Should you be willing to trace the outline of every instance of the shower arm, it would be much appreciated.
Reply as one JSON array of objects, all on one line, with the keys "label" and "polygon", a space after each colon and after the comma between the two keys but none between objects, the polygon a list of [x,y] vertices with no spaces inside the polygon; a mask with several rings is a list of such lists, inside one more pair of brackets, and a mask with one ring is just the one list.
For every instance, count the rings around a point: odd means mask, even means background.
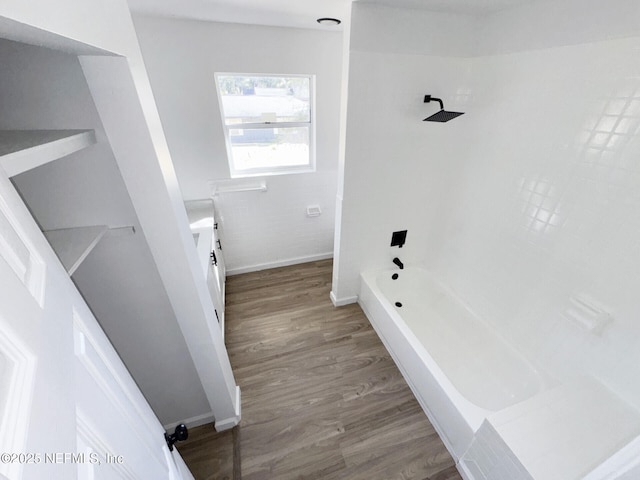
[{"label": "shower arm", "polygon": [[429,103],[432,101],[437,101],[440,105],[440,109],[444,111],[444,107],[443,102],[441,99],[433,97],[430,95],[425,95],[424,99],[424,103]]}]

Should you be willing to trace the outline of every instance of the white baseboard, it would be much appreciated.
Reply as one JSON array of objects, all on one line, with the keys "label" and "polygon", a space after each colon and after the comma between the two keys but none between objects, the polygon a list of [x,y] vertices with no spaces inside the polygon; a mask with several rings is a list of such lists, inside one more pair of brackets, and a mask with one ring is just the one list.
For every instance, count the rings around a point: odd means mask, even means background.
[{"label": "white baseboard", "polygon": [[229,418],[220,420],[215,422],[214,427],[216,432],[219,432],[231,429],[240,423],[240,419],[236,416]]},{"label": "white baseboard", "polygon": [[183,420],[183,421],[174,422],[162,426],[167,431],[173,431],[178,424],[185,424],[188,428],[192,428],[209,423],[214,423],[214,427],[216,431],[221,431],[230,429],[239,424],[241,419],[241,398],[240,387],[236,385],[236,398],[235,413],[233,417],[216,421],[212,411],[210,412]]},{"label": "white baseboard", "polygon": [[235,408],[236,410],[234,416],[226,419],[216,420],[214,426],[216,431],[219,432],[231,429],[240,423],[241,417],[241,398],[240,387],[236,385],[236,404]]},{"label": "white baseboard", "polygon": [[230,276],[235,275],[252,272],[292,265],[322,260],[333,258],[333,252],[327,252],[329,253],[318,254],[293,258],[274,262],[270,262],[248,266],[229,269],[226,270],[226,274]]},{"label": "white baseboard", "polygon": [[331,291],[330,294],[330,298],[334,306],[337,307],[343,306],[354,303],[357,303],[358,299],[358,298],[357,294],[356,296],[345,297],[338,299],[335,295],[333,291]]},{"label": "white baseboard", "polygon": [[214,422],[214,416],[212,412],[207,413],[189,418],[182,421],[175,422],[168,424],[162,426],[167,431],[173,431],[177,425],[181,424],[185,424],[188,428],[192,428],[206,424]]},{"label": "white baseboard", "polygon": [[467,469],[465,464],[461,462],[457,462],[459,463],[456,463],[456,467],[460,475],[463,479],[464,480],[476,480],[476,479],[472,473]]}]

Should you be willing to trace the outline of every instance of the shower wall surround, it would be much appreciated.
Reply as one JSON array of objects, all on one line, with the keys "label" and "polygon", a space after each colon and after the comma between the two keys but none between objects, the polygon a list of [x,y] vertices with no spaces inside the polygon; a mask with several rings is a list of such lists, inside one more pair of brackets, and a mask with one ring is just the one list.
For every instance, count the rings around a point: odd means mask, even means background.
[{"label": "shower wall surround", "polygon": [[[403,247],[403,261],[410,263],[423,258],[424,239],[440,234],[429,227],[448,207],[442,203],[447,186],[461,166],[467,146],[466,115],[448,123],[427,128],[422,119],[437,110],[436,106],[423,103],[424,95],[429,93],[442,98],[448,109],[465,112],[468,101],[471,45],[474,29],[473,18],[398,9],[382,6],[353,2],[349,59],[349,80],[343,178],[337,182],[344,187],[337,197],[337,236],[334,247],[334,279],[332,297],[339,302],[355,301],[359,285],[358,276],[361,271],[390,264],[394,255],[386,236],[379,233],[406,229],[410,231],[412,240]],[[461,33],[455,41],[448,42],[457,36],[450,32]]]},{"label": "shower wall surround", "polygon": [[[467,17],[448,18],[450,29],[435,32],[420,52],[414,43],[383,48],[366,40],[382,27],[370,18],[388,18],[387,27],[400,30],[399,39],[409,38],[411,23],[395,21],[408,14],[428,25],[436,25],[440,14],[354,4],[350,59],[349,109],[346,130],[344,190],[338,198],[341,214],[337,262],[332,294],[337,299],[352,299],[357,295],[360,271],[387,266],[394,254],[386,239],[371,232],[408,228],[413,234],[402,255],[405,264],[420,263],[431,269],[500,334],[565,383],[583,374],[592,376],[633,407],[640,410],[640,304],[636,298],[640,287],[640,45],[639,4],[626,0],[603,3],[571,0],[536,3],[472,20]],[[421,122],[428,112],[421,100],[425,92],[441,97],[449,109],[467,112],[464,116],[442,125]],[[603,322],[600,333],[589,330],[574,312],[581,303]],[[356,22],[369,21],[370,30]]]},{"label": "shower wall surround", "polygon": [[[476,120],[472,133],[473,150],[448,191],[449,213],[431,226],[442,232],[440,244],[431,248],[424,256],[481,316],[563,378],[579,372],[591,373],[620,395],[640,407],[640,382],[635,381],[640,373],[640,306],[636,301],[640,280],[640,135],[640,62],[635,58],[640,47],[640,38],[633,38],[479,58],[473,64],[473,114]],[[597,336],[577,322],[570,312],[579,298],[586,297],[611,315],[611,322]]]}]

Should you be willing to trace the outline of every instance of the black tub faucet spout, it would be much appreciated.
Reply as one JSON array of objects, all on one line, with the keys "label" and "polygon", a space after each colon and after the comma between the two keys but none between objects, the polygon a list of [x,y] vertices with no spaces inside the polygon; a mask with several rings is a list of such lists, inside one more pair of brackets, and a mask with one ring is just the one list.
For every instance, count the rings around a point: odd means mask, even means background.
[{"label": "black tub faucet spout", "polygon": [[392,260],[395,265],[396,265],[402,270],[404,268],[404,264],[402,263],[398,257],[396,257]]}]

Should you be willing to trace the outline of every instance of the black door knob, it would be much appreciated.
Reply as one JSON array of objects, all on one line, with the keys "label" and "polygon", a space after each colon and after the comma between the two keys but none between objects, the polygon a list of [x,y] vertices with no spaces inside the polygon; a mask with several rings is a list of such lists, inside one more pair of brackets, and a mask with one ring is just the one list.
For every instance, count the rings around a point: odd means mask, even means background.
[{"label": "black door knob", "polygon": [[183,424],[179,424],[181,425],[176,426],[173,434],[169,435],[165,432],[165,439],[170,450],[173,451],[173,445],[178,441],[185,441],[188,437],[188,428]]}]

